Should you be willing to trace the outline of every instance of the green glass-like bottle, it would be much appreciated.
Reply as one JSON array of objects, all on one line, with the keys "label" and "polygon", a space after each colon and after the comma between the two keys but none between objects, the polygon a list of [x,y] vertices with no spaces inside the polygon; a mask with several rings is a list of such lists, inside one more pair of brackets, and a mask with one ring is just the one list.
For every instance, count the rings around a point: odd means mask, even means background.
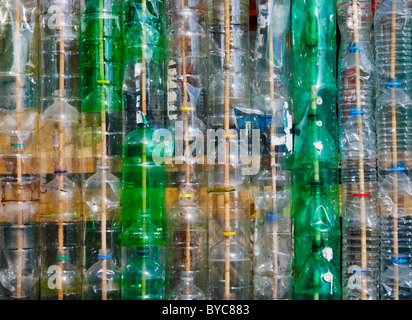
[{"label": "green glass-like bottle", "polygon": [[295,291],[295,300],[339,300],[341,291],[339,279],[336,277],[337,271],[334,265],[330,260],[329,253],[322,242],[318,243],[318,245],[316,240],[311,247],[311,253],[305,262],[302,269],[302,276],[297,278],[295,285],[299,290]]},{"label": "green glass-like bottle", "polygon": [[[306,0],[292,0],[292,72],[295,128],[294,137],[293,194],[295,226],[294,230],[295,244],[295,272],[296,276],[295,299],[340,299],[340,222],[338,217],[339,211],[339,163],[337,143],[336,85],[336,1]],[[317,247],[322,245],[328,254],[329,263],[334,266],[327,278],[333,279],[330,295],[322,295],[316,287],[323,269],[314,257],[318,256]]]},{"label": "green glass-like bottle", "polygon": [[163,1],[145,0],[124,0],[122,4],[124,49],[124,73],[122,94],[125,107],[125,119],[126,137],[123,145],[122,198],[122,300],[133,300],[164,299],[165,286],[164,265],[165,183],[165,167],[161,159],[164,155],[164,147],[156,129],[162,128],[164,122],[163,113],[165,108],[164,87],[164,14]]},{"label": "green glass-like bottle", "polygon": [[[165,176],[165,166],[161,164],[156,164],[153,158],[154,152],[158,151],[158,146],[153,139],[153,131],[145,120],[138,128],[127,135],[125,141],[123,154],[124,154],[122,193],[123,208],[122,217],[122,264],[123,268],[122,285],[122,299],[164,299],[164,294],[164,240],[165,206],[164,202]],[[139,284],[138,274],[156,278],[156,286],[152,287],[151,295],[140,291],[146,286],[146,279],[142,278]],[[158,278],[158,274],[163,274],[162,282]]]}]

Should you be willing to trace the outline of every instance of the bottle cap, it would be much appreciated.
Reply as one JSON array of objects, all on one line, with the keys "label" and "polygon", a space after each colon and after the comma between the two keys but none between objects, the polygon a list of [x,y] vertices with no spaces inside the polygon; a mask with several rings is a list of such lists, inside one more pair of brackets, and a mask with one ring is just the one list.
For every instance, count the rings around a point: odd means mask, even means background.
[{"label": "bottle cap", "polygon": [[365,111],[364,113],[363,107],[362,105],[360,110],[357,110],[359,109],[355,106],[350,106],[350,108],[349,115],[353,116],[354,115],[364,115]]},{"label": "bottle cap", "polygon": [[364,44],[360,43],[351,42],[348,49],[349,53],[360,52],[360,53],[363,52],[363,45]]},{"label": "bottle cap", "polygon": [[398,162],[398,165],[395,167],[392,163],[391,168],[391,172],[402,172],[406,171],[406,169],[403,162]]},{"label": "bottle cap", "polygon": [[272,213],[269,213],[265,216],[266,220],[272,221],[276,221],[280,219],[280,216]]},{"label": "bottle cap", "polygon": [[398,88],[402,86],[401,82],[400,84],[399,78],[387,78],[387,80],[386,87],[389,88]]}]

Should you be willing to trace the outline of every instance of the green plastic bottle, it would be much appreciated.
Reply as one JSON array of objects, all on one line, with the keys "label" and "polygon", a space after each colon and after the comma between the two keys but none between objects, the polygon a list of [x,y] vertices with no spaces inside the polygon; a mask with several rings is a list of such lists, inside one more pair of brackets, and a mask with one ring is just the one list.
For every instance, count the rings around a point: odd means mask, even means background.
[{"label": "green plastic bottle", "polygon": [[340,285],[340,280],[336,278],[337,272],[335,265],[330,262],[329,253],[323,242],[314,241],[311,248],[311,253],[305,262],[302,269],[303,271],[302,276],[296,278],[295,286],[300,289],[297,292],[295,289],[295,300],[340,300],[340,294],[341,290]]},{"label": "green plastic bottle", "polygon": [[[339,208],[339,162],[337,142],[336,85],[336,1],[308,0],[293,0],[292,5],[292,72],[295,128],[294,137],[293,182],[295,257],[295,299],[340,299],[340,231]],[[321,244],[327,253],[329,264],[333,266],[329,271],[333,280],[332,292],[328,295],[321,294],[314,286],[317,282],[321,283],[322,268],[317,259],[318,248]]]}]

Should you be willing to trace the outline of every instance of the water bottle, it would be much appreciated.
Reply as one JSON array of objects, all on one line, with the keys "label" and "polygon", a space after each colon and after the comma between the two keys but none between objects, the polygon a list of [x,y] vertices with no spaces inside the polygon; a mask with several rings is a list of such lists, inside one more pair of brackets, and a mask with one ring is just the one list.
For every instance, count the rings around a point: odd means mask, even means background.
[{"label": "water bottle", "polygon": [[377,97],[381,94],[385,87],[387,78],[397,78],[405,91],[411,98],[412,90],[412,80],[411,76],[412,68],[412,50],[411,21],[411,13],[409,9],[402,0],[386,0],[375,13],[374,21],[375,35],[375,43],[376,59],[375,63],[376,71],[376,85]]},{"label": "water bottle", "polygon": [[[354,42],[354,33],[358,32],[358,43],[362,44],[366,55],[370,60],[373,55],[373,44],[371,41],[371,30],[373,21],[372,6],[371,7],[372,0],[338,0],[337,9],[339,30],[341,35],[341,40],[338,58],[341,62],[348,53],[348,50],[352,42]],[[354,2],[356,2],[357,11],[355,16],[354,8]],[[357,23],[355,26],[355,17],[357,18]]]}]

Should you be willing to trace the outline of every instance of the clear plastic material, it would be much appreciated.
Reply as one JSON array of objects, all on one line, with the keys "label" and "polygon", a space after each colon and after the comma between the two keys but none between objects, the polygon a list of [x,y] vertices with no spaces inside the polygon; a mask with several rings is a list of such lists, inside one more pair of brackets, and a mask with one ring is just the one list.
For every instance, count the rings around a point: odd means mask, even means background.
[{"label": "clear plastic material", "polygon": [[[188,299],[192,296],[198,300],[207,298],[208,294],[208,219],[207,214],[199,207],[198,196],[196,186],[182,184],[180,190],[179,202],[174,205],[168,212],[166,218],[166,299]],[[187,286],[187,281],[191,282],[190,286],[184,290],[185,294],[179,293],[184,282]]]},{"label": "clear plastic material", "polygon": [[[46,264],[42,267],[42,288],[48,285],[48,290],[42,290],[41,299],[81,299],[81,293],[81,281],[74,283],[68,283],[69,288],[65,288],[66,282],[58,277],[57,281],[63,286],[50,286],[50,280],[56,276],[47,271],[55,265],[65,267],[68,262],[64,259],[57,263],[56,255],[61,256],[65,249],[73,263],[69,267],[77,268],[81,267],[82,229],[78,226],[82,212],[82,198],[79,188],[81,184],[80,151],[80,123],[79,52],[79,32],[80,0],[63,1],[59,0],[45,0],[39,2],[40,35],[39,39],[40,67],[40,95],[41,117],[40,137],[42,144],[40,150],[41,160],[40,167],[42,190],[40,219],[42,234],[42,262]],[[80,242],[67,244],[65,230],[69,232],[72,239]],[[45,242],[54,236],[57,238],[52,241],[58,246],[53,250],[50,244]],[[77,273],[82,271],[73,269]]]},{"label": "clear plastic material", "polygon": [[[374,52],[373,44],[371,40],[371,30],[373,22],[372,4],[372,0],[337,0],[337,9],[339,29],[341,36],[341,41],[339,51],[339,60],[342,61],[347,56],[349,47],[354,40],[355,36],[357,36],[359,43],[361,43],[368,59],[372,60]],[[354,4],[356,1],[357,12],[354,12]],[[355,25],[355,13],[356,15],[357,23]]]},{"label": "clear plastic material", "polygon": [[[390,172],[392,167],[397,167],[400,163],[407,168],[410,168],[412,164],[412,134],[409,129],[412,124],[412,101],[399,84],[396,79],[389,80],[384,91],[377,99],[376,112],[376,122],[377,142],[378,162],[379,176],[383,177]],[[393,162],[396,157],[397,161]]]},{"label": "clear plastic material", "polygon": [[247,187],[247,177],[241,171],[245,167],[241,162],[239,156],[246,153],[247,135],[241,135],[241,130],[247,120],[245,114],[251,111],[250,104],[250,83],[249,20],[249,1],[236,1],[228,0],[212,1],[207,2],[208,10],[209,48],[209,109],[207,121],[208,133],[208,185],[210,210],[209,231],[210,250],[209,255],[209,267],[211,271],[209,276],[210,290],[210,299],[215,300],[251,299],[251,276],[249,191]]},{"label": "clear plastic material", "polygon": [[[84,290],[83,297],[84,300],[102,300],[103,296],[103,291],[107,289],[107,300],[120,300],[120,292],[121,272],[118,266],[113,262],[111,253],[109,248],[104,255],[101,249],[98,256],[98,261],[85,272],[83,290]],[[106,282],[107,288],[103,289],[103,282]]]},{"label": "clear plastic material", "polygon": [[[412,23],[410,10],[402,0],[387,0],[375,11],[374,22],[375,43],[376,59],[375,63],[376,69],[377,82],[376,84],[377,96],[379,96],[385,88],[387,78],[397,78],[401,84],[406,93],[411,97],[412,93],[412,37],[411,33]],[[391,45],[392,41],[395,41],[395,46]],[[394,32],[391,31],[394,25]],[[390,75],[393,70],[394,74]]]},{"label": "clear plastic material", "polygon": [[[353,194],[351,198],[348,197],[343,206],[342,211],[342,235],[343,239],[342,250],[342,291],[343,299],[348,300],[379,300],[379,280],[380,262],[379,258],[380,234],[380,221],[378,205],[376,198],[366,194]],[[370,194],[376,194],[376,191]]]},{"label": "clear plastic material", "polygon": [[291,181],[290,162],[292,146],[292,132],[290,66],[290,0],[262,1],[257,2],[258,12],[258,27],[255,48],[255,56],[253,74],[252,108],[263,113],[264,121],[257,121],[257,125],[260,129],[263,152],[260,171],[252,180],[252,188],[256,211],[255,217],[253,255],[253,299],[292,299],[293,276],[292,271],[292,258]]},{"label": "clear plastic material", "polygon": [[166,150],[172,161],[167,165],[166,220],[166,299],[206,299],[208,295],[208,219],[204,203],[206,190],[204,166],[204,139],[206,135],[205,116],[207,99],[208,61],[208,31],[206,27],[206,13],[204,1],[188,1],[172,0],[167,3],[166,17],[167,27],[165,38],[166,42],[167,112],[168,127],[173,137],[172,149]]},{"label": "clear plastic material", "polygon": [[412,240],[411,234],[412,226],[411,212],[412,194],[412,183],[410,179],[403,170],[394,168],[393,172],[387,175],[380,185],[379,198],[381,213],[382,228],[381,239],[381,272],[380,279],[381,283],[380,288],[382,300],[411,300],[412,286],[411,278],[412,270],[411,254]]},{"label": "clear plastic material", "polygon": [[375,99],[374,98],[374,90],[373,86],[374,82],[374,68],[373,59],[369,58],[364,49],[364,43],[360,43],[356,44],[352,42],[349,47],[348,55],[342,57],[339,63],[338,95],[339,117],[339,124],[342,126],[351,115],[351,111],[362,111],[363,117],[372,123],[373,125]]},{"label": "clear plastic material", "polygon": [[43,191],[40,211],[41,217],[41,299],[46,300],[76,300],[81,299],[82,293],[82,269],[83,265],[82,256],[82,211],[81,190],[74,182],[69,179],[67,171],[61,171],[54,174],[54,179],[45,186]]},{"label": "clear plastic material", "polygon": [[201,121],[205,123],[206,117],[208,66],[208,31],[206,27],[206,13],[204,0],[189,1],[187,2],[179,0],[169,0],[166,12],[166,20],[168,24],[165,36],[166,44],[166,66],[167,88],[167,115],[169,126],[177,120],[183,111],[182,108],[193,108]]},{"label": "clear plastic material", "polygon": [[39,184],[38,125],[38,60],[37,43],[39,27],[37,17],[37,1],[33,0],[20,1],[6,0],[0,3],[1,26],[0,31],[0,142],[0,193],[1,197],[0,222],[0,300],[34,300],[39,298],[39,282],[40,270],[39,247],[39,232],[38,219],[40,188]]}]

